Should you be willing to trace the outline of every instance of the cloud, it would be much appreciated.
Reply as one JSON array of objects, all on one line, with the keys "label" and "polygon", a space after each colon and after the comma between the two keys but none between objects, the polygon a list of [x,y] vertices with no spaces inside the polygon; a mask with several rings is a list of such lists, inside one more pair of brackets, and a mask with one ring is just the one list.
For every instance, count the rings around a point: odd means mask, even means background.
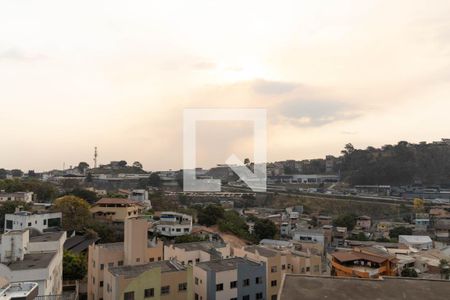
[{"label": "cloud", "polygon": [[300,86],[299,84],[287,82],[277,81],[270,81],[259,79],[261,80],[257,80],[253,81],[252,86],[253,90],[258,94],[267,95],[276,95],[285,94],[293,91]]},{"label": "cloud", "polygon": [[320,126],[339,121],[352,119],[358,117],[360,114],[354,105],[337,100],[331,100],[315,99],[311,100],[295,99],[282,102],[278,104],[279,113],[281,118],[297,126]]},{"label": "cloud", "polygon": [[25,53],[19,49],[15,48],[11,48],[1,52],[0,53],[0,61],[3,60],[24,61],[31,61],[41,59],[45,57],[45,56],[40,54],[34,55],[30,55]]},{"label": "cloud", "polygon": [[193,69],[198,70],[209,70],[214,69],[216,68],[216,64],[212,62],[206,61],[201,61],[193,64]]}]

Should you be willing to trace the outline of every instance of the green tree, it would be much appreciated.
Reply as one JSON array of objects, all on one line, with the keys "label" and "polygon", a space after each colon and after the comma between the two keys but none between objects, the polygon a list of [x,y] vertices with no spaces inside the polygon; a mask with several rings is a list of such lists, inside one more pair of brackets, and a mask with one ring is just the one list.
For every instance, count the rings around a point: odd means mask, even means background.
[{"label": "green tree", "polygon": [[257,218],[255,222],[254,229],[254,233],[255,237],[259,240],[266,239],[273,239],[277,233],[278,231],[276,226],[271,220],[267,219],[261,219]]},{"label": "green tree", "polygon": [[69,251],[64,251],[63,258],[63,280],[82,280],[86,276],[87,272],[87,260],[85,256],[81,254],[77,254],[73,252]]},{"label": "green tree", "polygon": [[127,166],[127,162],[125,160],[121,160],[120,162],[119,160],[119,164],[118,162],[119,167],[124,168]]},{"label": "green tree", "polygon": [[403,268],[403,270],[401,272],[401,276],[404,277],[411,277],[415,278],[418,277],[418,274],[414,268]]},{"label": "green tree", "polygon": [[78,197],[69,195],[56,199],[54,204],[52,210],[58,212],[62,212],[62,226],[64,230],[69,231],[75,230],[76,231],[80,231],[84,230],[91,221],[90,207],[87,201]]},{"label": "green tree", "polygon": [[211,226],[217,224],[220,219],[223,219],[224,215],[224,210],[221,206],[217,205],[208,205],[208,206],[204,208],[199,210],[197,218],[198,218],[198,223],[202,225]]},{"label": "green tree", "polygon": [[22,177],[24,173],[23,172],[22,170],[18,169],[14,169],[12,170],[11,171],[11,175],[14,177]]},{"label": "green tree", "polygon": [[84,174],[86,170],[87,171],[89,167],[89,164],[85,162],[81,162],[77,165],[79,166],[77,167],[80,172]]},{"label": "green tree", "polygon": [[0,171],[0,179],[6,179],[8,173],[5,169],[1,168]]},{"label": "green tree", "polygon": [[222,219],[218,220],[219,227],[220,231],[224,232],[228,232],[242,238],[249,240],[251,237],[248,231],[248,227],[244,219],[235,211],[229,210],[230,211],[225,211]]},{"label": "green tree", "polygon": [[138,161],[133,162],[133,165],[132,165],[134,168],[143,169],[143,165]]},{"label": "green tree", "polygon": [[412,235],[412,228],[409,228],[402,226],[398,227],[396,227],[390,230],[389,233],[389,237],[392,239],[398,239],[399,235]]},{"label": "green tree", "polygon": [[154,173],[152,173],[149,178],[149,182],[148,180],[150,186],[156,187],[160,187],[161,185],[161,179],[159,175],[160,174]]},{"label": "green tree", "polygon": [[339,216],[333,221],[333,225],[337,227],[346,227],[348,230],[349,231],[353,230],[356,224],[356,220],[357,216],[353,214],[344,214]]},{"label": "green tree", "polygon": [[76,188],[69,193],[67,194],[72,195],[81,198],[85,200],[90,204],[93,204],[99,200],[99,198],[95,192],[88,190],[80,188]]}]

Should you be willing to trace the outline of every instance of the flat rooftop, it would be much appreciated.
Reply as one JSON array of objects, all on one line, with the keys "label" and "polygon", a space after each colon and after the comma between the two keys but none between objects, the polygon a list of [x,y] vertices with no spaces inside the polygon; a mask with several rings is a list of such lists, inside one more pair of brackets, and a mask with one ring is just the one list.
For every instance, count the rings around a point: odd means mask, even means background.
[{"label": "flat rooftop", "polygon": [[49,232],[34,236],[30,236],[29,242],[30,241],[31,243],[38,242],[51,242],[60,240],[62,236],[63,236],[65,232],[63,231],[60,231],[56,232]]},{"label": "flat rooftop", "polygon": [[286,274],[281,291],[281,300],[299,299],[318,300],[328,299],[339,300],[358,300],[362,299],[367,300],[397,300],[401,299],[416,300],[430,299],[437,300],[445,300],[449,299],[450,291],[450,285],[449,281],[437,280],[410,279],[391,277],[386,277],[382,279],[366,279],[320,276],[313,276]]},{"label": "flat rooftop", "polygon": [[221,248],[227,246],[221,243],[216,243],[207,241],[203,241],[201,242],[193,242],[187,243],[173,244],[173,247],[183,249],[186,251],[198,251],[196,250],[208,251],[212,249]]},{"label": "flat rooftop", "polygon": [[255,245],[250,245],[252,246],[248,246],[244,247],[244,250],[248,252],[254,253],[258,252],[259,254],[260,255],[266,257],[274,257],[278,255],[280,253],[276,250],[275,250],[261,246]]},{"label": "flat rooftop", "polygon": [[40,269],[47,268],[47,267],[53,259],[56,254],[56,252],[48,252],[46,253],[38,253],[28,254],[24,255],[24,260],[20,261],[17,261],[6,264],[12,271],[16,271],[32,269]]},{"label": "flat rooftop", "polygon": [[239,264],[245,264],[251,266],[260,266],[261,264],[243,258],[237,257],[235,258],[226,259],[220,260],[216,260],[198,263],[197,262],[196,267],[198,267],[204,270],[209,271],[220,272],[224,271],[233,270],[237,268]]},{"label": "flat rooftop", "polygon": [[187,269],[177,262],[172,260],[166,261],[160,261],[148,263],[143,265],[125,266],[121,266],[109,268],[109,272],[115,276],[123,276],[126,278],[134,278],[147,271],[156,268],[161,268],[161,272],[166,272],[183,271]]}]

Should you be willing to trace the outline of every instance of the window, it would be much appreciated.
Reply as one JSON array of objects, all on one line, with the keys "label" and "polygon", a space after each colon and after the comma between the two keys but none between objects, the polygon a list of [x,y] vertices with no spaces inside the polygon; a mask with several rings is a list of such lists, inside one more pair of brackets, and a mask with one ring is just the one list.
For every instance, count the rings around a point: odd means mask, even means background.
[{"label": "window", "polygon": [[237,288],[237,281],[233,281],[231,282],[230,283],[230,289]]},{"label": "window", "polygon": [[31,227],[32,225],[32,223],[30,221],[28,224],[28,227]]},{"label": "window", "polygon": [[176,232],[181,232],[181,230],[182,229],[178,228],[177,227]]},{"label": "window", "polygon": [[273,287],[277,286],[277,280],[272,280],[271,283],[272,288]]},{"label": "window", "polygon": [[123,261],[119,261],[118,264],[118,266],[123,266]]},{"label": "window", "polygon": [[222,282],[221,284],[217,284],[216,287],[216,291],[223,291],[224,288]]},{"label": "window", "polygon": [[196,292],[195,295],[194,300],[199,300],[199,296]]},{"label": "window", "polygon": [[104,283],[103,281],[100,281],[99,284],[100,287],[103,287]]},{"label": "window", "polygon": [[154,262],[154,258],[153,257],[149,259],[149,262]]},{"label": "window", "polygon": [[12,229],[13,227],[13,222],[11,220],[7,220],[6,223],[6,229]]},{"label": "window", "polygon": [[158,257],[158,261],[161,261],[161,257]]},{"label": "window", "polygon": [[187,289],[187,283],[180,283],[178,286],[178,290],[181,291],[186,291]]},{"label": "window", "polygon": [[306,272],[310,272],[310,267],[306,267]]},{"label": "window", "polygon": [[237,300],[236,296],[235,298],[231,298],[230,300]]},{"label": "window", "polygon": [[140,262],[140,258],[136,258],[136,262]]},{"label": "window", "polygon": [[263,281],[262,277],[256,277],[255,279],[255,283],[258,284],[262,284],[263,282]]},{"label": "window", "polygon": [[242,300],[250,300],[250,296],[248,295],[246,295],[242,297]]},{"label": "window", "polygon": [[259,300],[263,299],[263,293],[259,292],[261,293],[257,293],[256,295],[256,299]]},{"label": "window", "polygon": [[124,300],[134,300],[134,292],[132,291],[130,292],[125,292],[124,295]]},{"label": "window", "polygon": [[47,220],[45,218],[43,221],[43,225],[46,225],[47,224]]},{"label": "window", "polygon": [[272,266],[271,269],[271,273],[273,273],[277,272],[277,267],[276,266]]},{"label": "window", "polygon": [[161,289],[161,295],[166,295],[170,293],[170,286],[162,286]]},{"label": "window", "polygon": [[244,278],[243,283],[244,288],[245,286],[249,286],[250,284],[250,279],[245,279]]},{"label": "window", "polygon": [[192,260],[188,260],[188,264],[192,265],[193,260],[192,262]]},{"label": "window", "polygon": [[285,270],[286,269],[286,265],[284,263],[282,266],[282,270]]},{"label": "window", "polygon": [[199,284],[199,280],[196,276],[195,278],[195,285],[198,285]]},{"label": "window", "polygon": [[271,300],[277,300],[277,295],[272,295],[271,298]]},{"label": "window", "polygon": [[144,292],[144,296],[145,298],[149,298],[154,297],[154,288],[147,288],[149,289],[145,289]]},{"label": "window", "polygon": [[113,262],[109,262],[111,263],[108,263],[108,268],[110,268],[114,267],[114,263]]},{"label": "window", "polygon": [[197,262],[195,263],[199,263],[200,261],[200,259],[198,257],[195,261]]},{"label": "window", "polygon": [[104,270],[104,264],[100,264],[100,270]]}]

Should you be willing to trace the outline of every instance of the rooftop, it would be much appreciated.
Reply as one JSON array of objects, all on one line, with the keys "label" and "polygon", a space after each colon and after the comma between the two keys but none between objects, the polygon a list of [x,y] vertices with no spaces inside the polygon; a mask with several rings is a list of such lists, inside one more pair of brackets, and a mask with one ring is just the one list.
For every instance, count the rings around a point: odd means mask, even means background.
[{"label": "rooftop", "polygon": [[161,268],[161,272],[183,271],[187,269],[176,261],[168,260],[166,261],[161,261],[153,262],[142,265],[125,266],[113,267],[108,269],[110,273],[114,276],[123,276],[126,278],[133,278],[138,276],[144,272],[156,268]]},{"label": "rooftop", "polygon": [[126,204],[131,205],[138,205],[140,206],[143,205],[139,202],[128,199],[122,198],[103,198],[101,199],[95,203],[95,205],[104,204],[122,205]]},{"label": "rooftop", "polygon": [[198,250],[207,251],[211,249],[222,248],[226,246],[225,244],[206,241],[201,241],[203,242],[193,242],[187,243],[173,244],[173,247],[184,249],[186,251],[196,251]]},{"label": "rooftop", "polygon": [[38,253],[26,254],[24,255],[24,259],[21,261],[17,261],[6,264],[12,271],[16,271],[34,269],[40,269],[47,268],[50,263],[56,254],[56,252],[49,252],[45,253]]},{"label": "rooftop", "polygon": [[279,252],[275,250],[270,249],[262,246],[252,245],[250,246],[248,246],[244,247],[244,250],[248,252],[254,253],[258,252],[259,254],[260,255],[266,257],[272,257],[277,256]]},{"label": "rooftop", "polygon": [[402,239],[409,243],[413,244],[430,243],[432,242],[431,238],[428,236],[424,236],[406,235],[400,235],[399,238],[400,241]]},{"label": "rooftop", "polygon": [[30,239],[29,239],[31,243],[36,242],[51,242],[60,240],[61,238],[65,233],[64,231],[59,231],[57,232],[49,232],[34,236],[30,236]]},{"label": "rooftop", "polygon": [[372,300],[396,300],[400,299],[417,300],[429,299],[438,300],[448,299],[450,292],[450,286],[449,281],[434,280],[412,279],[389,277],[380,280],[337,277],[317,276],[310,276],[288,274],[284,277],[280,300],[297,299],[322,300],[322,299],[345,300],[355,300],[359,299]]},{"label": "rooftop", "polygon": [[223,271],[233,270],[237,268],[239,264],[245,264],[251,266],[260,266],[260,264],[240,257],[236,257],[236,258],[225,259],[221,260],[216,260],[198,263],[197,262],[196,267],[198,267],[206,271],[222,272]]}]

